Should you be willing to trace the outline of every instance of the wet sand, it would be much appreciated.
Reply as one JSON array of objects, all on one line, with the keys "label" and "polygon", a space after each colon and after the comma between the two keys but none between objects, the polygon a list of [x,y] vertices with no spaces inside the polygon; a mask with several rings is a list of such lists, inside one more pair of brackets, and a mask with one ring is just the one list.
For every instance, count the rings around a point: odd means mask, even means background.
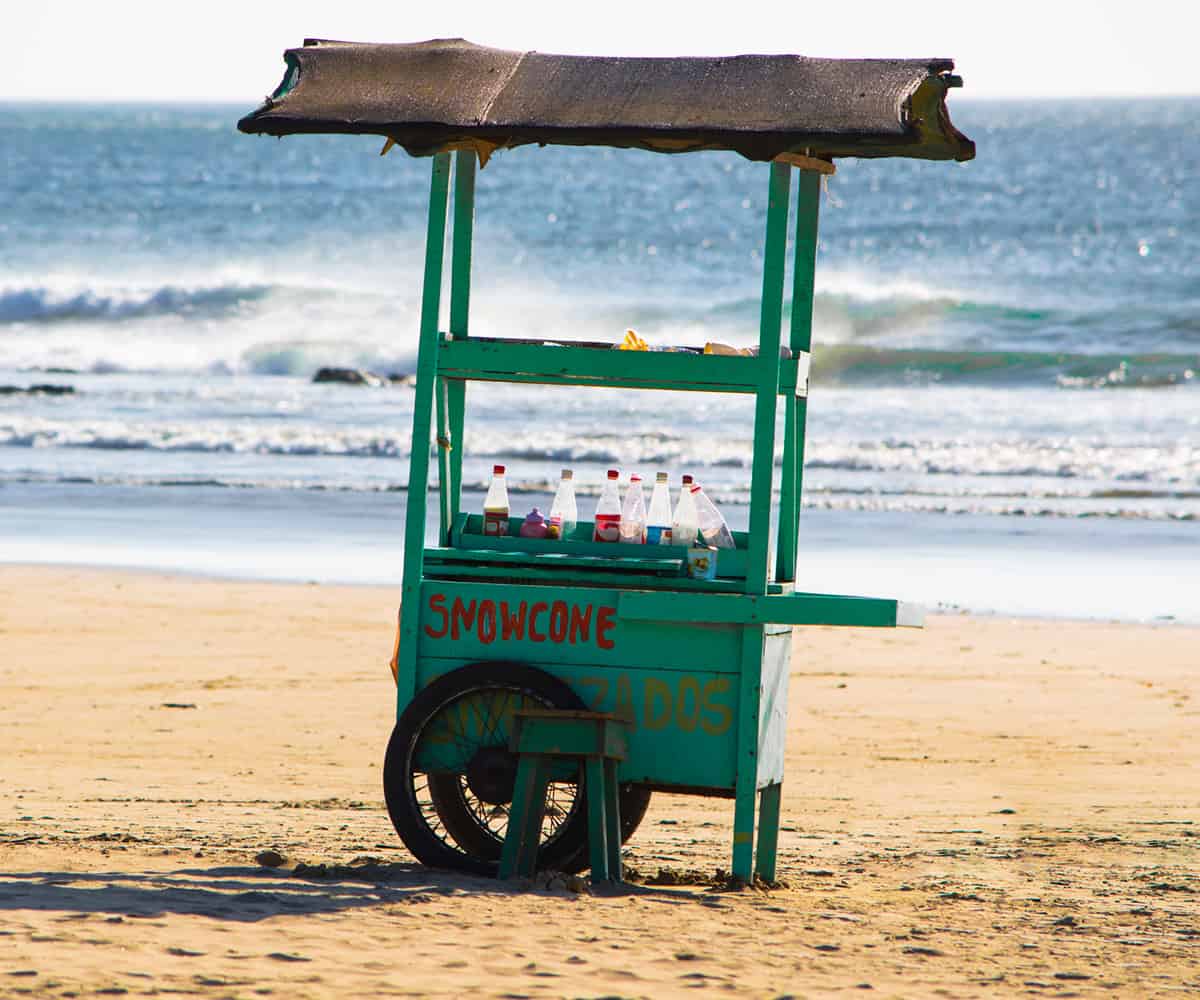
[{"label": "wet sand", "polygon": [[[380,770],[395,699],[387,667],[398,589],[241,583],[94,570],[0,567],[0,995],[393,996],[657,997],[702,994],[763,996],[1177,996],[1200,991],[1200,628],[935,616],[923,631],[798,630],[795,642],[779,874],[785,888],[721,893],[700,885],[642,885],[616,896],[576,892],[561,882],[501,885],[419,868],[396,838],[382,805]],[[643,876],[728,867],[731,802],[658,795],[627,854]],[[283,868],[262,868],[254,857],[268,847],[288,857]],[[300,878],[295,863],[328,867]]]}]

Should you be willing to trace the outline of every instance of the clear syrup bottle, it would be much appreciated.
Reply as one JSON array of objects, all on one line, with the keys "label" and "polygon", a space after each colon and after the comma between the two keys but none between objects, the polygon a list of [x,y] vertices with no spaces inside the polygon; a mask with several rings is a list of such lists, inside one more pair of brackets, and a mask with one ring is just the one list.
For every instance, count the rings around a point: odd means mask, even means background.
[{"label": "clear syrup bottle", "polygon": [[658,472],[652,493],[646,522],[646,543],[652,545],[672,545],[672,516],[669,493],[668,476],[667,472]]},{"label": "clear syrup bottle", "polygon": [[609,469],[597,505],[594,520],[593,542],[618,542],[620,538],[621,504],[618,489],[619,470]]},{"label": "clear syrup bottle", "polygon": [[620,532],[620,541],[629,544],[641,544],[645,543],[646,511],[641,476],[635,473],[631,475],[621,513]]},{"label": "clear syrup bottle", "polygon": [[671,524],[671,544],[692,546],[695,542],[700,528],[695,503],[691,493],[694,478],[690,475],[683,475],[682,486]]},{"label": "clear syrup bottle", "polygon": [[505,537],[509,532],[509,501],[506,484],[505,466],[496,464],[493,468],[493,476],[484,501],[484,536]]},{"label": "clear syrup bottle", "polygon": [[561,478],[551,506],[547,526],[547,538],[557,540],[568,540],[573,536],[577,521],[577,505],[573,482],[573,470],[564,468],[561,473]]}]

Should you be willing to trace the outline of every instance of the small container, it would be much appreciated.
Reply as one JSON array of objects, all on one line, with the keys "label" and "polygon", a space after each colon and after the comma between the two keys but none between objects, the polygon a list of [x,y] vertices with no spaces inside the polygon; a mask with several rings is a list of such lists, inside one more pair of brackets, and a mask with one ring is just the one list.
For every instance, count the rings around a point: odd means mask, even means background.
[{"label": "small container", "polygon": [[546,520],[537,507],[534,507],[526,517],[519,530],[519,536],[526,538],[546,538],[548,534],[548,526]]},{"label": "small container", "polygon": [[714,546],[692,546],[688,551],[687,569],[689,578],[704,580],[712,580],[716,578],[718,551]]}]

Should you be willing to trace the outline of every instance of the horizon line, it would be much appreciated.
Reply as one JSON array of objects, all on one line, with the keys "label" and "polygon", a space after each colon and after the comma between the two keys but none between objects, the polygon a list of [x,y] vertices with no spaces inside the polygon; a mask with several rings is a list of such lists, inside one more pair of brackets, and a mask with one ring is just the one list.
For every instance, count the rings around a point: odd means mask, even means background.
[{"label": "horizon line", "polygon": [[[169,97],[122,96],[91,97],[87,96],[16,96],[0,94],[0,104],[63,104],[86,105],[121,104],[160,105],[240,105],[244,99],[230,96],[214,97],[181,96]],[[1200,90],[1192,92],[1145,93],[1077,93],[1055,94],[1028,92],[1019,92],[996,94],[956,94],[951,102],[952,106],[968,102],[982,102],[1028,100],[1067,100],[1071,101],[1094,100],[1172,100],[1200,98]],[[257,99],[260,103],[265,102],[267,94]],[[245,98],[251,102],[255,98]]]}]

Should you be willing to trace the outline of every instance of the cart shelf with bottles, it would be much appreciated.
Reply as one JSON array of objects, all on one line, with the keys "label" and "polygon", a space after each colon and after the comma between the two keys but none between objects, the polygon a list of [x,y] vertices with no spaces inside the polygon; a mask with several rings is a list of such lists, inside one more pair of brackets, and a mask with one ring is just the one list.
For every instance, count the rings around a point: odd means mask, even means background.
[{"label": "cart shelf with bottles", "polygon": [[[801,592],[795,589],[820,185],[838,156],[970,159],[975,149],[949,122],[946,89],[960,84],[950,60],[825,60],[788,56],[744,56],[727,59],[608,59],[500,51],[456,40],[384,45],[309,41],[285,54],[285,79],[262,107],[238,123],[246,133],[373,133],[432,163],[404,548],[401,612],[396,646],[397,718],[385,760],[385,795],[393,822],[409,850],[427,864],[484,873],[498,870],[518,762],[508,743],[515,711],[526,707],[613,713],[629,722],[628,752],[619,769],[622,838],[634,832],[653,789],[733,798],[732,872],[738,878],[774,878],[787,730],[788,679],[795,626],[817,625],[893,627],[920,624],[920,611],[895,600]],[[468,326],[476,171],[496,150],[530,143],[625,147],[671,153],[713,149],[763,162],[768,188],[757,355],[721,356],[690,350],[627,352],[605,345],[480,337]],[[715,579],[689,578],[686,547],[595,544],[587,520],[561,541],[518,537],[519,517],[505,537],[484,536],[480,515],[462,509],[462,447],[468,385],[482,381],[746,394],[754,399],[754,434],[748,531],[733,533],[736,548],[719,550]],[[585,868],[587,828],[579,771],[564,764],[550,787],[540,851],[544,867]],[[791,311],[784,340],[784,300],[792,177],[796,175]],[[431,468],[437,454],[438,544],[424,543]],[[447,241],[450,245],[448,326],[440,327]],[[775,445],[782,435],[782,462],[775,468]]]}]

